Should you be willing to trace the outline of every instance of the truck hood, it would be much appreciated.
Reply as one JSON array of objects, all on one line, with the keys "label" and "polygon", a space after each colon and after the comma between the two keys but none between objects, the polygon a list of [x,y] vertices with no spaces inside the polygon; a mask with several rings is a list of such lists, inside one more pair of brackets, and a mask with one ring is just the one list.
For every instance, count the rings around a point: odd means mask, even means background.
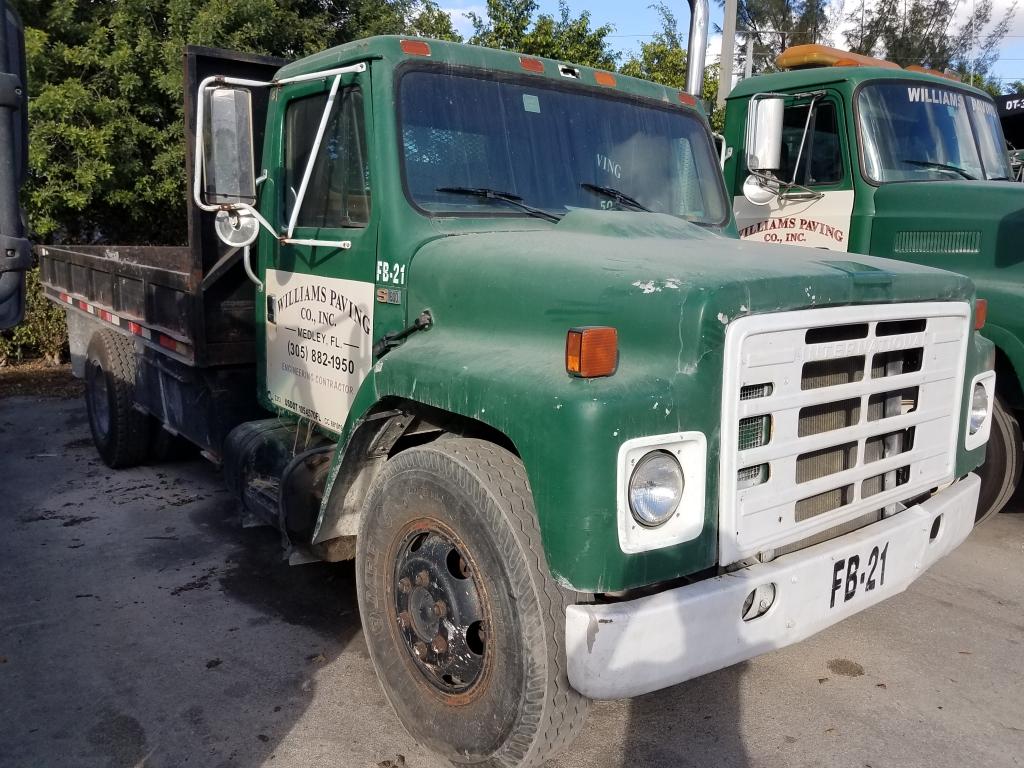
[{"label": "truck hood", "polygon": [[974,286],[963,276],[897,261],[731,239],[665,214],[574,210],[553,227],[519,232],[476,232],[439,238],[424,245],[411,261],[409,314],[430,307],[438,323],[466,323],[477,329],[522,336],[555,332],[562,340],[568,326],[615,325],[621,337],[636,336],[636,342],[646,344],[652,332],[662,337],[667,326],[673,333],[706,335],[708,326],[721,329],[739,315],[833,305],[972,299]]},{"label": "truck hood", "polygon": [[[971,252],[989,251],[998,257],[1020,249],[1021,237],[1024,233],[1024,186],[1018,182],[989,182],[959,180],[944,182],[908,182],[885,184],[875,190],[871,251],[877,254],[889,254],[933,263],[930,257],[937,257],[937,265],[942,265],[944,255],[951,255],[961,260]],[[932,233],[943,233],[946,237],[934,237]]]},{"label": "truck hood", "polygon": [[977,294],[989,301],[987,334],[997,334],[999,328],[1017,328],[1020,324],[1020,308],[1024,290],[1024,186],[1018,182],[963,181],[886,184],[875,191],[870,251],[877,254],[889,254],[904,260],[966,273],[976,285]]}]

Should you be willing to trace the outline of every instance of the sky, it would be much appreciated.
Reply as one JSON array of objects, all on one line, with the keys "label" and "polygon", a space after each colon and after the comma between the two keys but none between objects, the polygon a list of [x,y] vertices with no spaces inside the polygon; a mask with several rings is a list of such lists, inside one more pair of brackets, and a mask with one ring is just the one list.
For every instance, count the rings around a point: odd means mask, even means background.
[{"label": "sky", "polygon": [[[589,10],[593,26],[609,23],[616,28],[610,38],[613,48],[627,56],[633,52],[659,28],[660,21],[657,13],[643,0],[568,0],[570,9],[574,15],[584,10]],[[993,69],[993,74],[1005,83],[1014,80],[1024,80],[1024,0],[1020,0],[1022,5],[1015,13],[1009,34],[1000,47],[1000,58]],[[466,37],[473,31],[466,17],[466,12],[474,12],[484,16],[485,0],[441,0],[440,5],[451,14],[457,29]],[[717,60],[720,52],[721,38],[713,33],[714,25],[721,26],[723,13],[716,0],[710,0],[710,11],[712,30],[708,48],[708,62]],[[668,6],[674,9],[684,38],[689,24],[689,7],[684,0],[666,0]],[[558,14],[558,0],[538,0],[541,12]],[[994,0],[993,18],[999,18],[1014,0]],[[842,48],[843,39],[841,33],[832,43]],[[965,12],[972,0],[960,0]],[[856,5],[856,0],[845,0],[849,7]]]}]

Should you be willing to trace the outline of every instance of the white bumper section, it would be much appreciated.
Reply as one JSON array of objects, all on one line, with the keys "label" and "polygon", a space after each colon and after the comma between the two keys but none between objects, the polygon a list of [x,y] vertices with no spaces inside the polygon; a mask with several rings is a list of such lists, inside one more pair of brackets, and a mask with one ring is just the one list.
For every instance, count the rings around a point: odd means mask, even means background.
[{"label": "white bumper section", "polygon": [[[930,566],[961,544],[973,528],[980,486],[979,477],[971,474],[916,506],[860,530],[762,564],[642,598],[610,604],[569,606],[566,617],[568,676],[574,689],[597,700],[629,697],[664,688],[799,641],[908,588]],[[747,622],[741,616],[745,599],[754,588],[770,583],[776,586],[775,600],[766,614]],[[844,600],[849,560],[853,554],[861,558],[851,599]],[[879,584],[881,573],[878,562],[872,575],[867,564],[872,550],[886,548],[883,583]],[[866,590],[861,573],[877,582],[874,590]],[[936,537],[931,539],[934,521],[941,516]],[[844,584],[836,590],[834,583],[838,577]]]}]

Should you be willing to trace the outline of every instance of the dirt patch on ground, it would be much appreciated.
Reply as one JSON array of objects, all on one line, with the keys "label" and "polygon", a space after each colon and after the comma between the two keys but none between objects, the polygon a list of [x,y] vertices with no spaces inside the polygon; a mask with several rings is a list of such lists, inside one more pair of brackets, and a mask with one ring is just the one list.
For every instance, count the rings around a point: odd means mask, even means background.
[{"label": "dirt patch on ground", "polygon": [[42,361],[31,361],[19,364],[0,367],[0,399],[16,396],[25,396],[71,398],[82,396],[83,382],[72,377],[70,364],[54,366]]}]

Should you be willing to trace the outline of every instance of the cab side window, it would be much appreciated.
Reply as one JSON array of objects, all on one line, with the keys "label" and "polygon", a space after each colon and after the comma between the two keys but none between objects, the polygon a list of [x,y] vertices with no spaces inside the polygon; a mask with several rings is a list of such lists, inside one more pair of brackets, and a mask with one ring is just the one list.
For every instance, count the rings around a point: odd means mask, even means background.
[{"label": "cab side window", "polygon": [[[330,228],[363,227],[368,223],[370,210],[369,166],[365,136],[364,115],[361,91],[357,86],[340,91],[334,102],[313,168],[296,223],[298,227]],[[284,201],[285,221],[290,220],[327,100],[326,93],[293,100],[287,108],[285,123],[285,178]]]},{"label": "cab side window", "polygon": [[[809,104],[788,105],[784,110],[782,151],[779,177],[785,181],[795,180],[798,185],[811,186],[839,183],[844,176],[841,144],[835,104],[822,100],[816,104],[810,123],[806,140],[801,154],[800,149],[808,114]],[[798,155],[800,155],[800,167],[793,178]]]}]

